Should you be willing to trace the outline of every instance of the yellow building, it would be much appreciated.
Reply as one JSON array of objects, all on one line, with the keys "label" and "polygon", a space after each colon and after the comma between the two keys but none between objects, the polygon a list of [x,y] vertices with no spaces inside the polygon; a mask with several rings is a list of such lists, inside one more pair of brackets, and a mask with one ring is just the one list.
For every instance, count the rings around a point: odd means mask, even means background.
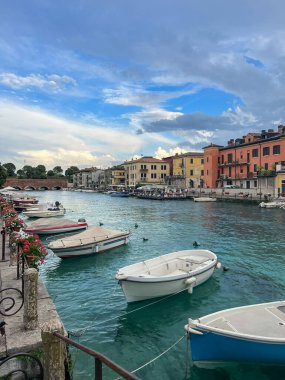
[{"label": "yellow building", "polygon": [[151,157],[146,156],[140,158],[136,160],[128,161],[124,163],[126,183],[127,186],[148,185],[165,184],[165,179],[169,174],[169,162],[165,161]]},{"label": "yellow building", "polygon": [[126,185],[125,180],[125,170],[124,166],[121,165],[117,167],[113,167],[111,170],[111,185],[114,186],[121,186]]},{"label": "yellow building", "polygon": [[196,188],[203,187],[204,167],[204,154],[197,152],[190,152],[180,155],[176,154],[173,158],[173,177],[179,176],[183,178],[185,188]]}]

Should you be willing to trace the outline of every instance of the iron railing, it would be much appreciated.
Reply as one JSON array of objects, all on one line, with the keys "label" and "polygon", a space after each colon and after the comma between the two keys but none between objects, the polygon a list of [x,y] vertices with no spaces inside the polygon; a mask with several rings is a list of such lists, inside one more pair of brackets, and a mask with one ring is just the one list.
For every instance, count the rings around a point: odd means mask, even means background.
[{"label": "iron railing", "polygon": [[127,380],[140,380],[136,376],[126,370],[102,354],[78,343],[56,332],[55,331],[53,335],[64,341],[68,344],[88,354],[93,357],[94,357],[95,361],[95,380],[103,380],[102,365],[103,363],[123,378]]}]

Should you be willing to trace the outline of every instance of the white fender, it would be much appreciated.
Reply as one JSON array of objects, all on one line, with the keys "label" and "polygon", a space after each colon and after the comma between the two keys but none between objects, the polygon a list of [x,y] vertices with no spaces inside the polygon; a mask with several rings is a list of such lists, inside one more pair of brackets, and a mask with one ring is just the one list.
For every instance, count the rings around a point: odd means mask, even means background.
[{"label": "white fender", "polygon": [[221,267],[221,263],[219,262],[217,262],[216,267],[218,269],[222,268]]},{"label": "white fender", "polygon": [[196,282],[196,278],[194,277],[190,277],[192,278],[189,278],[185,280],[185,284],[186,284],[188,289],[188,293],[192,294],[193,292],[193,287]]}]

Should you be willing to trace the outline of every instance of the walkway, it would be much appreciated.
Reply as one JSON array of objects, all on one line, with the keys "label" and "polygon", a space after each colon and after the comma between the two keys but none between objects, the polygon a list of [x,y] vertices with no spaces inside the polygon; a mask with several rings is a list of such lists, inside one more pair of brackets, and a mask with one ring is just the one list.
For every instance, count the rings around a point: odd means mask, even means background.
[{"label": "walkway", "polygon": [[[0,313],[0,319],[6,321],[5,330],[5,335],[0,335],[0,359],[15,353],[35,351],[41,347],[41,331],[40,327],[43,323],[51,320],[52,319],[59,319],[55,306],[52,301],[40,277],[39,276],[38,287],[38,323],[39,327],[34,330],[24,330],[23,315],[24,306],[14,316],[2,316]],[[2,236],[1,234],[0,245],[0,290],[8,288],[16,288],[22,291],[22,283],[21,279],[17,280],[17,266],[10,266],[10,252],[7,240],[5,244],[5,261],[2,260]],[[9,293],[16,301],[14,308],[15,311],[22,302],[20,294],[16,291]],[[2,299],[7,295],[7,291],[2,291]],[[2,227],[2,221],[0,218],[0,224]]]}]

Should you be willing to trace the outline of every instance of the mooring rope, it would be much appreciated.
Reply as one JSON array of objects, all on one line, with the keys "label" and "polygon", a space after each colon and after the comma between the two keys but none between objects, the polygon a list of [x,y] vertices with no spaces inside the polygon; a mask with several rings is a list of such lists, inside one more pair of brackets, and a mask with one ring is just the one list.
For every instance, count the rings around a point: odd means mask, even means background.
[{"label": "mooring rope", "polygon": [[[187,334],[186,332],[182,337],[181,337],[174,343],[168,348],[160,354],[146,363],[136,369],[132,371],[131,372],[131,373],[135,373],[152,363],[159,359],[160,358],[168,352],[173,348],[179,343],[184,339]],[[121,377],[119,377],[114,380],[118,380],[122,378]]]},{"label": "mooring rope", "polygon": [[[129,312],[124,313],[120,316],[113,317],[103,321],[97,321],[95,320],[99,317],[97,316],[93,321],[91,324],[82,329],[80,329],[76,331],[69,330],[67,331],[71,334],[70,335],[78,337],[81,336],[88,330],[95,326],[95,325],[104,323],[109,322],[118,318],[119,317],[123,317],[138,311],[166,300],[186,290],[189,287],[185,287],[185,288],[177,292],[170,295],[164,297],[146,305],[140,307]],[[114,290],[113,295],[115,292]]]}]

